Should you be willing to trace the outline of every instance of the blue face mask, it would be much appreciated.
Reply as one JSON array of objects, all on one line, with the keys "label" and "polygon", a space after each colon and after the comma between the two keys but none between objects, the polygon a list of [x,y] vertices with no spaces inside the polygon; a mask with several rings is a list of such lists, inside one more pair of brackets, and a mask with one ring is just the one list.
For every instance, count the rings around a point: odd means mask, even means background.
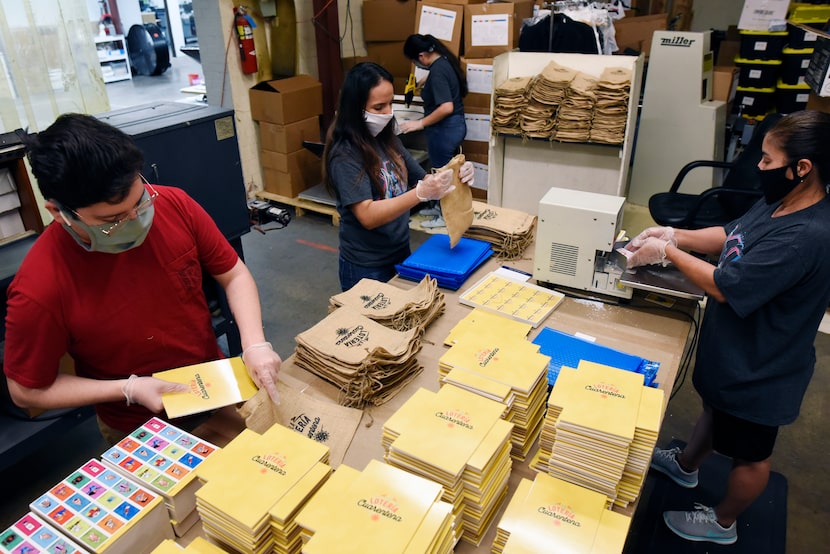
[{"label": "blue face mask", "polygon": [[[140,210],[136,218],[125,220],[113,228],[113,224],[93,225],[87,225],[77,217],[70,217],[61,206],[60,211],[65,223],[63,227],[84,250],[90,251],[117,254],[139,246],[143,243],[152,225],[154,214],[154,205],[150,204],[147,208]],[[72,228],[76,226],[86,232],[90,242],[85,242],[82,237]],[[150,197],[146,191],[141,201],[145,201]],[[110,234],[105,234],[102,230],[110,230]]]}]

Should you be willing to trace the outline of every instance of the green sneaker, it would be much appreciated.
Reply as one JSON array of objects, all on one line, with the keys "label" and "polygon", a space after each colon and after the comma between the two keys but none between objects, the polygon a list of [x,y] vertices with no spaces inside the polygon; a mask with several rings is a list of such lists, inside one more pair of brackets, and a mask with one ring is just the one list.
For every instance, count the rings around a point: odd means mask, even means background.
[{"label": "green sneaker", "polygon": [[655,448],[650,467],[655,470],[666,475],[679,485],[685,488],[695,488],[698,484],[698,470],[688,472],[682,469],[677,461],[677,457],[682,450],[677,447],[669,449],[663,449]]},{"label": "green sneaker", "polygon": [[669,529],[682,538],[692,541],[709,542],[728,545],[737,542],[736,521],[726,528],[722,527],[718,522],[713,508],[695,502],[695,511],[668,511],[663,513],[663,518]]}]

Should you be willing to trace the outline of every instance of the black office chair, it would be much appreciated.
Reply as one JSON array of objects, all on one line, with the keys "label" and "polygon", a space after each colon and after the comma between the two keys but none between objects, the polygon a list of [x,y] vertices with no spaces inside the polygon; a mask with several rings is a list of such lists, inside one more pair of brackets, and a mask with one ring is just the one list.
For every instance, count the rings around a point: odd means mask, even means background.
[{"label": "black office chair", "polygon": [[[680,171],[668,191],[655,194],[649,199],[649,210],[652,218],[658,225],[669,226],[685,229],[695,229],[723,225],[744,214],[763,194],[760,188],[756,169],[761,157],[763,139],[769,129],[781,118],[781,114],[770,114],[757,124],[750,140],[736,159],[732,162],[699,160],[688,163]],[[682,193],[678,191],[686,175],[692,170],[699,167],[721,168],[727,170],[721,186],[712,187],[699,194]]]}]

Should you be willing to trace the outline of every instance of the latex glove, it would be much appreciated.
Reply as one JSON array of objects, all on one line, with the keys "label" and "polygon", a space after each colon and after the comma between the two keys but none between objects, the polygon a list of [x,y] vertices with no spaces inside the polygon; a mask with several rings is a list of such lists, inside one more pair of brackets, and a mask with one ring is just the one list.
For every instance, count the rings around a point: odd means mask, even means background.
[{"label": "latex glove", "polygon": [[402,133],[406,133],[423,130],[424,128],[423,121],[421,118],[416,120],[408,120],[403,122],[399,124],[400,129]]},{"label": "latex glove", "polygon": [[122,391],[126,399],[128,406],[132,404],[139,404],[143,406],[154,413],[161,412],[163,408],[162,395],[170,393],[187,393],[190,389],[187,385],[163,380],[148,376],[139,377],[132,374],[126,381],[122,387]]},{"label": "latex glove", "polygon": [[415,188],[417,198],[422,201],[439,200],[448,193],[456,189],[452,182],[453,173],[451,169],[446,169],[437,173],[427,174],[423,180],[419,181]]},{"label": "latex glove", "polygon": [[245,349],[242,355],[242,359],[246,367],[251,378],[260,389],[264,388],[274,404],[280,404],[276,383],[282,360],[278,354],[274,351],[271,344],[267,342],[251,344]]},{"label": "latex glove", "polygon": [[626,265],[628,269],[644,265],[661,264],[666,267],[667,263],[665,250],[670,241],[651,236],[645,239],[641,246],[632,254],[627,259]]},{"label": "latex glove", "polygon": [[474,169],[472,162],[467,161],[459,168],[459,177],[460,181],[466,184],[471,187],[474,185],[474,178],[475,174]]},{"label": "latex glove", "polygon": [[625,245],[625,249],[632,251],[636,251],[643,246],[645,242],[649,237],[653,237],[670,242],[675,246],[678,244],[675,235],[674,228],[667,226],[654,226],[646,229],[636,236]]}]

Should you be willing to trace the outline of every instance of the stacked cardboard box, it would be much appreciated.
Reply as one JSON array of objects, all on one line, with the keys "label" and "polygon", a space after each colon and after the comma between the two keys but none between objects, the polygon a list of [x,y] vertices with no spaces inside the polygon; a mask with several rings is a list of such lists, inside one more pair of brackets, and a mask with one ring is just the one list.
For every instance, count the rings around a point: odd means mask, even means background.
[{"label": "stacked cardboard box", "polygon": [[373,61],[391,72],[395,79],[395,93],[403,93],[403,89],[410,71],[410,63],[403,54],[404,41],[415,32],[416,18],[416,0],[365,0],[362,5],[363,29],[367,50],[367,61]]},{"label": "stacked cardboard box", "polygon": [[268,192],[290,198],[296,197],[299,193],[321,181],[321,160],[314,154],[303,147],[303,140],[320,142],[319,116],[322,112],[322,87],[319,81],[307,75],[299,75],[294,77],[264,82],[252,87],[249,92],[252,118],[260,123],[261,160],[264,182],[264,189]]}]

